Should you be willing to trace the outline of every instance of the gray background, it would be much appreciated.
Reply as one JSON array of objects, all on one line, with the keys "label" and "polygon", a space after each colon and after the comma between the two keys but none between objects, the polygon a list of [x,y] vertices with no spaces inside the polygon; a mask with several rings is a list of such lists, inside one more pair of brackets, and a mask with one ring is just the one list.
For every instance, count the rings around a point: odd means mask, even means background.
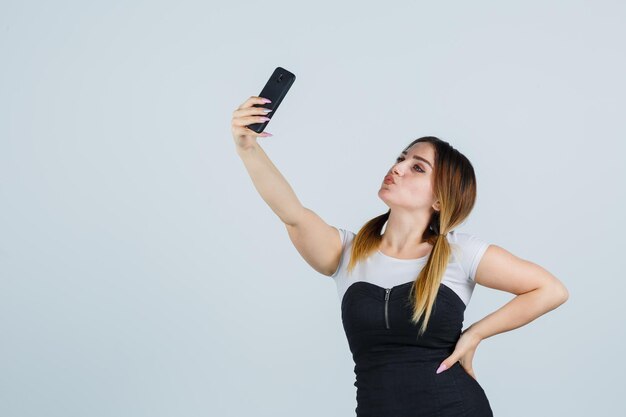
[{"label": "gray background", "polygon": [[[482,341],[473,366],[497,416],[623,415],[624,335],[623,295],[626,283],[618,261],[624,257],[624,127],[626,7],[620,1],[498,2],[222,2],[1,2],[0,11],[0,416],[351,416],[356,405],[352,357],[342,327],[335,283],[308,266],[293,246],[282,223],[259,196],[234,148],[230,128],[232,112],[252,95],[257,95],[276,66],[295,72],[297,80],[266,130],[275,136],[258,140],[303,202],[332,225],[357,231],[366,221],[388,209],[376,195],[383,177],[399,152],[414,138],[432,134],[450,142],[473,162],[478,180],[478,200],[472,215],[461,228],[540,265],[559,277],[571,292],[569,302],[526,326]],[[465,317],[465,328],[506,303],[514,295],[477,286]]]}]

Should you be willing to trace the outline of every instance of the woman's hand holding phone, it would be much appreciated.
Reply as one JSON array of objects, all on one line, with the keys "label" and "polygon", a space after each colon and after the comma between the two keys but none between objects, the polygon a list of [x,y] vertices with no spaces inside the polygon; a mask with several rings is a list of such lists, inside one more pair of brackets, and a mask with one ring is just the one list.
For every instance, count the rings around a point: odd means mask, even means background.
[{"label": "woman's hand holding phone", "polygon": [[266,98],[252,96],[234,111],[231,124],[231,129],[234,141],[238,149],[244,150],[255,145],[257,136],[266,137],[273,135],[266,132],[258,133],[245,126],[255,123],[263,123],[269,119],[266,115],[273,110],[261,106],[269,102]]},{"label": "woman's hand holding phone", "polygon": [[[265,137],[272,135],[263,131],[269,122],[275,115],[278,108],[293,84],[296,78],[295,74],[281,67],[276,67],[272,74],[267,81],[259,96],[252,96],[237,109],[233,113],[233,119],[231,124],[233,136],[238,150],[252,148],[256,143],[256,137],[260,136]],[[272,104],[266,108],[266,103]]]}]

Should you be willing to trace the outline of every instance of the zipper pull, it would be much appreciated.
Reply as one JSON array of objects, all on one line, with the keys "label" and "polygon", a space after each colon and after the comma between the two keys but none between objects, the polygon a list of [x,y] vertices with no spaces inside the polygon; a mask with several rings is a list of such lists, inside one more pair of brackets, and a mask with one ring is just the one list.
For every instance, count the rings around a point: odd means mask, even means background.
[{"label": "zipper pull", "polygon": [[387,288],[386,290],[385,299],[385,318],[386,328],[389,329],[388,312],[388,301],[391,288]]}]

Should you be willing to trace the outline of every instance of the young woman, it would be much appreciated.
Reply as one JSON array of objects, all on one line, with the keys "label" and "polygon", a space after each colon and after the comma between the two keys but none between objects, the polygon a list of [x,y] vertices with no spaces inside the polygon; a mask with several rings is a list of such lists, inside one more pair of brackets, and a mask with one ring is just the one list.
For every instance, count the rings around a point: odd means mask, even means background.
[{"label": "young woman", "polygon": [[[378,195],[389,208],[387,212],[367,222],[357,233],[328,225],[312,211],[302,206],[292,189],[258,144],[255,137],[271,136],[266,133],[258,134],[245,126],[263,121],[264,109],[252,105],[265,103],[264,98],[252,96],[233,112],[232,131],[237,151],[261,196],[285,224],[290,238],[301,255],[313,269],[335,280],[341,305],[342,321],[355,364],[357,395],[356,415],[360,417],[459,416],[493,416],[489,402],[472,369],[472,359],[479,343],[488,337],[517,328],[556,308],[568,299],[568,291],[558,279],[539,265],[517,257],[499,246],[487,243],[475,235],[454,231],[470,214],[476,199],[476,178],[470,161],[447,142],[431,136],[416,139],[403,150],[383,180]],[[516,294],[515,298],[496,311],[461,331],[464,312],[476,284]]]}]

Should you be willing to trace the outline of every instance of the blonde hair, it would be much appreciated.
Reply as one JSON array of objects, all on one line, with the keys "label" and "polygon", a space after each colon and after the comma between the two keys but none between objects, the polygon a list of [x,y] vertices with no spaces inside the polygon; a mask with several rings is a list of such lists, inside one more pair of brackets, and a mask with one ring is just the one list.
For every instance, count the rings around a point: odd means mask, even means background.
[{"label": "blonde hair", "polygon": [[[417,336],[423,334],[426,329],[440,285],[447,267],[452,250],[447,238],[439,233],[446,234],[464,221],[472,211],[476,199],[477,187],[473,166],[467,158],[447,142],[432,136],[425,136],[412,141],[403,151],[408,151],[415,143],[424,142],[431,143],[435,148],[435,165],[433,170],[434,182],[433,190],[435,197],[440,203],[440,211],[433,212],[429,225],[421,238],[432,244],[433,248],[424,266],[411,287],[410,297],[413,307],[412,324],[418,324],[420,319],[425,316]],[[366,259],[378,250],[382,239],[381,232],[390,214],[391,210],[370,220],[359,230],[353,241],[350,260],[347,269],[349,274],[356,267],[357,263]]]}]

